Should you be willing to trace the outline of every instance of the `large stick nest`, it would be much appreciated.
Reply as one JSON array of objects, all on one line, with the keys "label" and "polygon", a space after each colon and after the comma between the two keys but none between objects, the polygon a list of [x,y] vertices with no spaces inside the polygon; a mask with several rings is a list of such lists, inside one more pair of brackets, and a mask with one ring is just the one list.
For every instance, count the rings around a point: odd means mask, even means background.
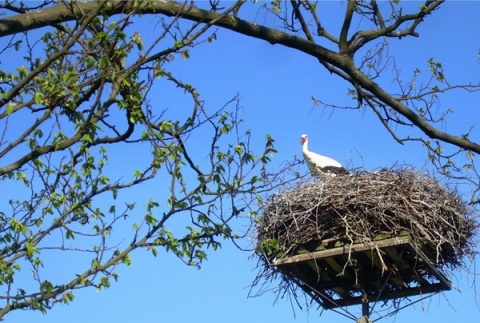
[{"label": "large stick nest", "polygon": [[291,256],[303,251],[312,251],[327,239],[343,240],[349,243],[368,243],[379,239],[408,234],[415,243],[421,245],[432,257],[431,261],[440,268],[445,266],[452,269],[464,264],[465,256],[474,256],[474,238],[477,225],[475,217],[475,210],[466,204],[455,190],[445,188],[435,179],[422,172],[409,169],[384,169],[380,171],[360,172],[344,176],[328,177],[320,181],[300,183],[289,190],[270,196],[264,208],[263,215],[257,226],[257,248],[264,254],[267,265],[279,256]]}]

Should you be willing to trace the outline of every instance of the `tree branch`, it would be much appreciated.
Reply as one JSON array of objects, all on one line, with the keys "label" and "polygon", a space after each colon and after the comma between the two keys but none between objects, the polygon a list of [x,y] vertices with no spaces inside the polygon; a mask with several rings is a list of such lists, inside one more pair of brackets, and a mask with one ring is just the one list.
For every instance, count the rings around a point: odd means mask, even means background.
[{"label": "tree branch", "polygon": [[290,0],[291,4],[294,10],[295,16],[298,20],[299,21],[303,31],[305,35],[308,40],[313,42],[314,40],[313,36],[310,31],[304,18],[300,10],[299,5],[296,0]]},{"label": "tree branch", "polygon": [[347,40],[348,34],[356,5],[356,0],[348,0],[347,8],[343,24],[341,30],[339,40],[339,47],[340,53],[347,53],[349,48],[349,46]]},{"label": "tree branch", "polygon": [[357,68],[352,61],[345,66],[346,73],[351,76],[353,80],[357,82],[360,86],[368,91],[384,103],[402,115],[410,121],[429,137],[433,139],[438,139],[470,151],[480,154],[480,145],[463,137],[451,135],[436,128],[429,124],[425,119],[421,117],[402,103],[401,101],[396,99],[385,91],[377,84],[370,79]]},{"label": "tree branch", "polygon": [[[418,13],[398,16],[390,26],[384,26],[378,29],[374,29],[366,31],[360,31],[356,33],[349,42],[350,44],[349,52],[354,53],[368,43],[375,39],[382,37],[392,37],[399,38],[410,35],[413,36],[418,36],[415,30],[418,25],[423,19],[427,15],[439,7],[445,0],[441,0],[437,1],[427,1]],[[413,21],[412,25],[408,28],[404,30],[398,31],[399,27],[409,21]]]}]

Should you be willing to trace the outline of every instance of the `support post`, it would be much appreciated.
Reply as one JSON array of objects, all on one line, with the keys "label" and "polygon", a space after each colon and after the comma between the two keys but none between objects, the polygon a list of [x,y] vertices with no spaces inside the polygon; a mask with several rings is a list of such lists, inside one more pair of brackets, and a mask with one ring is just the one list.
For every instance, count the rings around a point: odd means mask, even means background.
[{"label": "support post", "polygon": [[372,320],[370,320],[369,315],[369,303],[366,295],[364,295],[364,297],[362,301],[362,317],[358,318],[356,322],[357,323],[372,323]]},{"label": "support post", "polygon": [[362,315],[363,317],[367,317],[368,319],[369,315],[369,306],[368,299],[362,302]]},{"label": "support post", "polygon": [[370,314],[369,309],[368,289],[368,283],[364,283],[363,286],[363,291],[362,304],[361,302],[362,308],[362,317],[361,317],[355,322],[360,323],[372,323],[372,322],[369,317]]}]

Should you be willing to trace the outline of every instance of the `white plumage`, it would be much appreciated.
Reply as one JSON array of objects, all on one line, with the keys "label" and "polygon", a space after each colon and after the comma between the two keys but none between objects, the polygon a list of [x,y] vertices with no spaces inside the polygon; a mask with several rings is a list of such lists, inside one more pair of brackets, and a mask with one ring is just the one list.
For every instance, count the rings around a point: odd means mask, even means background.
[{"label": "white plumage", "polygon": [[301,137],[302,151],[304,159],[312,175],[318,177],[322,175],[326,175],[335,176],[338,174],[348,174],[348,171],[337,161],[329,157],[320,155],[316,153],[312,152],[308,150],[308,137],[305,133]]}]

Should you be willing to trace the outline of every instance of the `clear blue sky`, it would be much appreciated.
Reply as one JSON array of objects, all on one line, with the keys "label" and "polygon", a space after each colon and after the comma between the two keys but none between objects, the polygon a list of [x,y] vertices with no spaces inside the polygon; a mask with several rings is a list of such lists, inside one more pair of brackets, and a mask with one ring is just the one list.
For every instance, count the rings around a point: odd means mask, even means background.
[{"label": "clear blue sky", "polygon": [[[239,92],[246,128],[251,129],[256,139],[262,144],[265,133],[269,133],[275,138],[277,151],[272,168],[301,154],[299,138],[302,133],[309,133],[311,150],[330,156],[350,167],[364,166],[370,169],[406,162],[422,169],[427,164],[425,152],[420,145],[410,144],[402,146],[395,142],[370,112],[321,110],[313,105],[311,97],[342,105],[352,105],[348,98],[345,84],[327,73],[315,59],[290,49],[220,30],[216,41],[193,49],[188,60],[175,62],[173,72],[184,81],[193,84],[211,109],[216,110]],[[221,323],[226,322],[353,322],[336,313],[314,309],[302,310],[285,298],[274,304],[274,294],[266,293],[259,297],[247,299],[249,287],[256,275],[256,259],[249,260],[250,253],[240,251],[227,242],[218,252],[211,251],[201,270],[186,266],[171,254],[162,252],[155,258],[149,252],[137,251],[132,255],[132,266],[117,268],[121,278],[108,289],[97,293],[93,288],[75,292],[75,300],[70,306],[58,305],[46,315],[36,312],[14,312],[6,317],[7,322],[79,322],[164,322],[168,323],[197,322]],[[480,47],[480,24],[478,20],[480,2],[449,2],[427,19],[419,28],[420,38],[391,40],[391,51],[405,76],[411,75],[415,67],[426,69],[426,61],[430,56],[442,61],[446,75],[454,82],[478,82],[480,78],[477,52]],[[425,300],[381,322],[474,322],[480,313],[472,287],[473,277],[459,271],[452,281],[462,292],[454,290]],[[478,107],[479,95],[458,92],[441,103],[455,110],[452,121],[444,125],[447,130],[457,134],[465,132],[470,125],[480,121]],[[328,24],[340,26],[344,2],[320,2],[320,10],[331,10],[325,17]],[[158,32],[157,17],[143,16],[141,20],[142,27]],[[161,187],[150,186],[134,193],[140,200],[150,194],[157,194]],[[175,106],[178,97],[159,94],[163,107]],[[63,266],[69,266],[59,259],[56,270],[61,274]],[[349,311],[358,316],[359,309],[351,306]],[[477,129],[473,139],[480,140]]]}]

